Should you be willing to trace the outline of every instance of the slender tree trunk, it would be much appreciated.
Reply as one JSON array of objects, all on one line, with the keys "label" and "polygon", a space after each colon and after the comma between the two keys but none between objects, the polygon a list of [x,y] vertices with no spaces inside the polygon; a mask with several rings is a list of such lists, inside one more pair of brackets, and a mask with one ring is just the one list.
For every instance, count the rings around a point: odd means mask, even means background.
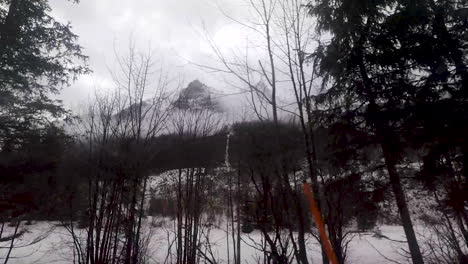
[{"label": "slender tree trunk", "polygon": [[144,180],[143,179],[143,184],[142,195],[139,206],[140,207],[140,211],[138,217],[138,221],[135,236],[133,263],[136,264],[138,263],[138,259],[142,257],[141,255],[140,257],[140,242],[141,238],[140,235],[141,231],[142,221],[144,217],[144,206],[145,196],[147,185],[148,178],[146,176]]},{"label": "slender tree trunk", "polygon": [[178,195],[177,208],[178,208],[177,213],[177,250],[177,263],[181,263],[182,261],[182,220],[183,222],[182,214],[183,216],[182,207],[182,169],[178,169],[178,190],[177,197]]},{"label": "slender tree trunk", "polygon": [[21,220],[18,219],[16,225],[15,224],[15,229],[11,240],[9,245],[7,254],[4,261],[4,264],[7,264],[9,260],[11,253],[14,247],[14,242],[18,233],[19,225],[20,227]]},{"label": "slender tree trunk", "polygon": [[241,227],[241,214],[240,210],[241,194],[240,195],[241,190],[240,181],[240,177],[241,173],[240,172],[240,168],[238,169],[237,178],[237,202],[236,206],[237,224],[237,246],[236,244],[237,249],[236,253],[235,264],[241,264],[240,260],[241,258],[241,235],[240,231]]},{"label": "slender tree trunk", "polygon": [[328,256],[324,247],[322,243],[321,242],[321,247],[322,263],[325,264],[329,264],[329,261]]},{"label": "slender tree trunk", "polygon": [[[129,206],[130,214],[129,219],[127,219],[127,226],[126,243],[125,258],[125,262],[126,264],[130,264],[132,259],[132,250],[134,246],[135,241],[134,240],[134,230],[135,212],[137,201],[137,181],[139,181],[136,178],[132,179],[132,197],[131,202]],[[133,178],[136,175],[132,175]],[[138,254],[136,253],[134,252],[134,254]]]},{"label": "slender tree trunk", "polygon": [[413,264],[422,264],[424,263],[423,259],[417,240],[408,208],[400,177],[397,171],[396,167],[395,158],[392,156],[389,145],[384,142],[381,146],[383,151],[384,157],[392,188],[394,194],[406,237],[408,242],[408,246],[412,257]]},{"label": "slender tree trunk", "polygon": [[413,264],[422,264],[424,263],[420,249],[416,237],[408,208],[400,177],[396,168],[397,162],[397,158],[395,154],[392,150],[395,142],[391,142],[391,139],[387,138],[388,135],[392,136],[390,128],[386,126],[385,121],[376,116],[378,109],[376,101],[376,97],[372,81],[368,76],[367,69],[364,62],[364,58],[362,52],[362,47],[364,44],[366,34],[372,19],[368,19],[366,27],[357,44],[356,51],[356,57],[358,60],[359,71],[363,81],[364,87],[368,95],[369,106],[368,107],[368,122],[375,127],[376,135],[382,149],[390,181],[405,233],[408,243]]},{"label": "slender tree trunk", "polygon": [[0,55],[4,55],[3,54],[5,50],[3,49],[8,45],[12,43],[17,40],[16,39],[17,32],[19,29],[17,24],[16,26],[16,15],[20,6],[20,4],[21,0],[11,0],[6,17],[3,24],[0,24]]},{"label": "slender tree trunk", "polygon": [[307,253],[306,247],[305,244],[305,224],[303,211],[301,206],[299,204],[298,213],[299,219],[298,240],[298,244],[299,248],[298,250],[299,256],[300,261],[301,259],[301,264],[308,264]]}]

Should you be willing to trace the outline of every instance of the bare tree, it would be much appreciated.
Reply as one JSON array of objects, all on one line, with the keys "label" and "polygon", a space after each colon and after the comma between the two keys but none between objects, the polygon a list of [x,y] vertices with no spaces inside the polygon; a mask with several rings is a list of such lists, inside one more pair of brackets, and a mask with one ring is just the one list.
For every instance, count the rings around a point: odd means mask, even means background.
[{"label": "bare tree", "polygon": [[96,93],[94,102],[90,105],[80,124],[85,130],[81,142],[88,157],[84,159],[88,168],[87,176],[88,186],[88,207],[85,213],[86,226],[85,239],[75,231],[73,222],[68,226],[74,240],[78,263],[143,263],[145,256],[144,250],[149,240],[142,235],[142,226],[145,220],[144,209],[147,199],[148,179],[153,165],[154,145],[153,140],[165,129],[170,107],[168,89],[169,79],[162,66],[157,65],[152,53],[139,53],[132,42],[128,54],[124,56],[116,55],[118,70],[112,72],[116,87],[115,91],[101,95]]},{"label": "bare tree", "polygon": [[[315,148],[314,127],[315,123],[313,97],[315,90],[316,76],[313,71],[313,60],[310,56],[314,51],[317,40],[313,33],[314,24],[305,7],[306,2],[298,0],[279,1],[273,0],[247,1],[251,17],[250,21],[236,19],[222,10],[225,15],[235,23],[244,27],[257,37],[258,41],[248,44],[244,54],[224,54],[212,39],[207,37],[217,60],[217,65],[203,67],[233,76],[247,89],[242,89],[251,94],[251,103],[260,121],[268,119],[267,113],[272,113],[272,119],[277,125],[281,118],[279,113],[287,113],[301,125],[305,147],[305,154],[308,174],[312,184],[312,188],[320,208],[320,198],[317,163],[317,157]],[[298,240],[298,261],[308,263],[305,245],[305,210],[300,203],[296,202],[295,210],[300,224]],[[293,191],[290,187],[288,174],[282,172],[283,186],[290,196],[295,196]],[[278,93],[293,95],[293,101],[290,103],[280,102]],[[269,107],[270,111],[262,111],[265,105]],[[280,142],[276,140],[274,144],[279,146]],[[296,195],[295,200],[302,198]]]},{"label": "bare tree", "polygon": [[216,165],[206,156],[199,157],[203,147],[197,144],[221,130],[223,123],[223,114],[208,108],[200,107],[175,107],[171,115],[171,126],[179,142],[177,146],[179,149],[179,163],[177,170],[176,196],[177,204],[177,214],[175,219],[176,233],[176,263],[199,263],[200,258],[210,263],[218,263],[214,257],[209,239],[210,230],[213,224],[207,217],[206,210],[207,205],[213,186],[213,177],[215,172],[211,169]]}]

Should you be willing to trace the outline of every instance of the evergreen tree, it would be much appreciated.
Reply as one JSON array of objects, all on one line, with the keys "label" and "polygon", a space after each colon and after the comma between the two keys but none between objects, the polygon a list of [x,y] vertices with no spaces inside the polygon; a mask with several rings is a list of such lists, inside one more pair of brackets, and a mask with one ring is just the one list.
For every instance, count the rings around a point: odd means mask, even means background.
[{"label": "evergreen tree", "polygon": [[26,0],[0,0],[0,146],[4,147],[6,141],[10,142],[10,147],[20,143],[24,135],[33,129],[44,127],[51,119],[64,117],[67,112],[58,101],[51,98],[51,94],[57,94],[62,87],[67,85],[79,75],[89,71],[86,65],[86,58],[82,53],[82,47],[76,43],[78,36],[72,33],[70,24],[64,24],[54,19],[50,14],[51,9],[47,0],[30,1]]},{"label": "evergreen tree", "polygon": [[414,137],[415,132],[428,133],[429,123],[440,128],[436,122],[432,122],[424,109],[431,108],[438,105],[446,98],[464,98],[456,101],[466,107],[466,87],[467,82],[466,53],[467,20],[465,15],[467,4],[461,1],[388,1],[384,0],[374,1],[341,0],[332,2],[319,0],[310,3],[311,14],[317,18],[318,32],[323,33],[331,33],[331,40],[320,45],[315,55],[319,61],[318,69],[324,78],[325,87],[322,94],[318,97],[322,107],[335,110],[330,112],[335,120],[345,120],[369,134],[368,144],[375,144],[380,146],[407,239],[413,263],[424,263],[413,228],[398,169],[398,164],[405,155],[405,148]]}]

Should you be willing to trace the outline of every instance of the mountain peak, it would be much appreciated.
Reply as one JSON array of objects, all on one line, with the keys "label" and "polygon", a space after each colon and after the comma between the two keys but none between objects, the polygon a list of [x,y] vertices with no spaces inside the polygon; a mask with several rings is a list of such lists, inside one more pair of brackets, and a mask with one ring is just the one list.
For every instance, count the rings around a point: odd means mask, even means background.
[{"label": "mountain peak", "polygon": [[204,84],[197,79],[189,83],[187,87],[181,91],[180,96],[179,98],[183,97],[187,99],[194,99],[202,97],[205,97],[210,94],[209,87]]},{"label": "mountain peak", "polygon": [[207,109],[215,111],[219,111],[220,109],[219,103],[215,100],[212,99],[211,94],[211,89],[206,85],[201,82],[197,79],[188,84],[186,88],[182,89],[177,99],[174,103],[175,108],[183,109],[198,110]]}]

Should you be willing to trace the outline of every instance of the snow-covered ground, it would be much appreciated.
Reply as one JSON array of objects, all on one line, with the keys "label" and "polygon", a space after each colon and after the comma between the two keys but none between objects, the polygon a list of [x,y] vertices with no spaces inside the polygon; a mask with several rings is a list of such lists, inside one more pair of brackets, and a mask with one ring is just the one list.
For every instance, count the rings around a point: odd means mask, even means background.
[{"label": "snow-covered ground", "polygon": [[[73,255],[70,246],[70,236],[65,228],[49,222],[40,222],[26,227],[29,231],[24,236],[15,243],[18,247],[12,251],[9,263],[15,264],[32,263],[72,263]],[[381,235],[387,238],[378,237],[370,233],[356,235],[350,245],[348,251],[348,263],[372,264],[377,263],[392,263],[392,260],[402,263],[408,262],[404,256],[405,254],[406,244],[398,241],[404,240],[404,235],[402,227],[398,226],[380,226]],[[166,257],[168,244],[168,236],[170,240],[172,235],[169,226],[154,228],[149,248],[151,256],[150,263],[162,263]],[[250,234],[243,234],[242,250],[241,251],[243,263],[257,263],[256,259],[260,257],[260,252],[255,250],[251,245],[262,240],[259,232],[255,231]],[[210,241],[213,246],[214,255],[219,259],[219,263],[226,263],[227,252],[226,239],[226,232],[220,229],[212,229],[210,233]],[[312,263],[321,263],[320,249],[317,242],[312,238],[308,238],[308,254]],[[27,246],[28,243],[41,236],[46,237],[37,243]],[[5,258],[7,250],[3,247],[0,251],[0,257]],[[8,246],[4,241],[0,246],[1,247]]]}]

